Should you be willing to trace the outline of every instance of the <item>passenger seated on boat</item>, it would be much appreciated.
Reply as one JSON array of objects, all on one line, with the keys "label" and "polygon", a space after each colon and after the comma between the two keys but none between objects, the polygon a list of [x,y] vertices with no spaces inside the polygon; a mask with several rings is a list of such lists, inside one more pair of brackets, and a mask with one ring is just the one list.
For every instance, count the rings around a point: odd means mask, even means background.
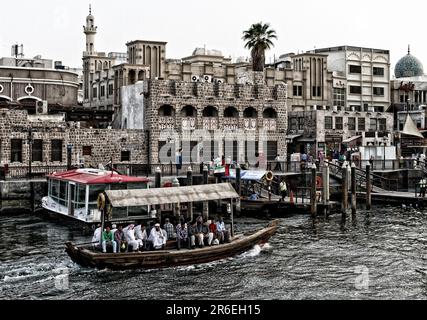
[{"label": "passenger seated on boat", "polygon": [[180,250],[185,244],[190,250],[191,246],[191,242],[189,238],[189,233],[188,226],[185,222],[185,220],[181,220],[181,223],[178,224],[176,228],[177,242],[177,249]]},{"label": "passenger seated on boat", "polygon": [[253,193],[248,199],[254,201],[255,200],[259,200],[259,197],[257,193]]},{"label": "passenger seated on boat", "polygon": [[225,224],[222,217],[220,217],[216,225],[217,227],[217,233],[220,243],[222,244],[225,242],[230,242],[230,234],[228,230],[226,229]]},{"label": "passenger seated on boat", "polygon": [[210,228],[209,227],[211,223],[211,221],[208,221],[204,226],[203,224],[203,228],[204,244],[205,242],[208,246],[212,246],[212,245],[214,238],[214,233],[210,232]]},{"label": "passenger seated on boat", "polygon": [[166,218],[163,230],[165,230],[167,235],[167,239],[170,240],[174,240],[177,238],[177,234],[176,234],[174,225],[171,223],[169,218]]},{"label": "passenger seated on boat", "polygon": [[107,251],[107,245],[112,245],[113,249],[113,253],[116,253],[117,245],[115,241],[114,242],[113,234],[111,231],[111,230],[110,226],[107,226],[105,231],[103,232],[102,237],[102,245],[103,253],[106,253]]},{"label": "passenger seated on boat", "polygon": [[191,223],[188,226],[188,237],[190,241],[190,245],[191,249],[194,249],[196,246],[196,225]]},{"label": "passenger seated on boat", "polygon": [[158,222],[152,230],[149,239],[152,243],[153,249],[156,250],[163,250],[165,247],[167,240],[167,236],[165,231],[161,229],[160,225]]},{"label": "passenger seated on boat", "polygon": [[217,220],[213,219],[210,221],[209,228],[210,233],[212,233],[213,237],[213,241],[219,238],[218,235],[217,227],[216,222],[216,221]]},{"label": "passenger seated on boat", "polygon": [[128,247],[127,241],[125,239],[125,235],[123,231],[123,226],[120,225],[114,235],[114,238],[116,243],[117,253],[122,252],[126,252]]},{"label": "passenger seated on boat", "polygon": [[146,250],[147,248],[147,240],[148,238],[146,230],[146,226],[141,223],[139,223],[138,226],[135,227],[135,234],[136,240],[138,243],[140,251],[141,250]]},{"label": "passenger seated on boat", "polygon": [[125,239],[127,241],[128,245],[128,249],[132,248],[132,252],[133,250],[134,252],[139,250],[139,244],[135,237],[135,229],[134,231],[135,226],[132,224],[126,228],[124,229]]},{"label": "passenger seated on boat", "polygon": [[114,240],[115,233],[117,230],[117,226],[118,225],[114,224],[113,223],[111,231],[113,234],[113,238]]},{"label": "passenger seated on boat", "polygon": [[96,230],[95,228],[94,234],[92,239],[92,243],[95,247],[99,247],[101,242],[102,232],[102,228],[100,224],[98,224]]}]

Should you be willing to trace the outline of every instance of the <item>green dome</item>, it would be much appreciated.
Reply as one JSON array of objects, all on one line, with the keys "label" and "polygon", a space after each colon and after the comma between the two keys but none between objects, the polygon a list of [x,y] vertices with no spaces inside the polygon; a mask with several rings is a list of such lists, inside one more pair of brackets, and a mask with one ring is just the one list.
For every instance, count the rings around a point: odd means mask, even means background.
[{"label": "green dome", "polygon": [[410,52],[408,52],[408,54],[399,60],[395,67],[395,74],[396,78],[411,77],[422,76],[424,75],[423,66],[421,62],[415,57],[410,54]]}]

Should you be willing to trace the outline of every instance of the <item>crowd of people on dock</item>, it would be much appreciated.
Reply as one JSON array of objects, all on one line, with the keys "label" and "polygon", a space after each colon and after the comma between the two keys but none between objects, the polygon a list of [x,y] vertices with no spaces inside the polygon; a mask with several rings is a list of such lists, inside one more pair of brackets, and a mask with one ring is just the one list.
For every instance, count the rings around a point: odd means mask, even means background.
[{"label": "crowd of people on dock", "polygon": [[220,245],[231,241],[231,234],[222,217],[205,221],[201,215],[193,222],[188,222],[182,215],[176,225],[172,224],[170,219],[166,218],[162,227],[160,223],[151,222],[148,226],[141,222],[136,225],[132,224],[126,226],[120,225],[107,225],[103,231],[100,224],[95,231],[92,239],[92,243],[95,249],[101,250],[106,254],[108,247],[112,247],[113,253],[165,250],[168,242],[178,250],[182,248],[193,249],[197,247],[202,248],[206,246]]}]

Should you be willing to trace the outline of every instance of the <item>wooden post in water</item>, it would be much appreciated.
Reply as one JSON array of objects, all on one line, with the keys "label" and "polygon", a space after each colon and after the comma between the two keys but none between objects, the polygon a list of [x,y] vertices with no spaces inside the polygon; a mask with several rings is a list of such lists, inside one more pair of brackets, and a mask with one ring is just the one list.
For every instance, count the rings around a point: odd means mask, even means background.
[{"label": "wooden post in water", "polygon": [[[190,166],[187,171],[187,186],[192,186],[193,184],[193,172],[191,166]],[[193,220],[193,204],[194,203],[190,202],[187,204],[188,208],[187,215],[187,219],[190,218],[192,222]]]},{"label": "wooden post in water", "polygon": [[329,166],[328,161],[324,161],[323,172],[323,197],[324,209],[324,213],[325,217],[329,214],[330,198],[330,170]]},{"label": "wooden post in water", "polygon": [[345,221],[346,219],[347,212],[348,206],[348,174],[347,165],[345,164],[344,163],[341,172],[342,170],[342,220]]},{"label": "wooden post in water", "polygon": [[[209,202],[204,202],[203,205],[203,218],[207,221],[209,217]],[[203,171],[203,184],[205,185],[209,184],[208,183],[209,170],[207,166],[204,166]]]},{"label": "wooden post in water", "polygon": [[[157,189],[161,188],[162,171],[161,171],[160,167],[157,167],[155,173],[155,188]],[[159,204],[158,206],[154,206],[156,213],[157,216],[161,216],[161,207]],[[149,208],[150,210],[151,212],[151,208]]]},{"label": "wooden post in water", "polygon": [[356,200],[357,202],[356,193],[357,189],[356,174],[356,166],[354,162],[351,167],[351,206],[352,214],[353,218],[355,218],[357,209],[356,207],[357,205]]},{"label": "wooden post in water", "polygon": [[366,167],[366,208],[367,210],[371,210],[371,199],[372,201],[371,194],[372,187],[371,176],[371,167],[369,163]]},{"label": "wooden post in water", "polygon": [[311,214],[313,218],[316,218],[317,214],[317,190],[316,186],[317,172],[317,168],[315,164],[313,164],[311,168]]},{"label": "wooden post in water", "polygon": [[238,193],[239,197],[236,202],[236,211],[238,215],[240,214],[241,210],[241,203],[240,199],[241,193],[241,169],[240,165],[237,165],[236,168],[236,192]]}]

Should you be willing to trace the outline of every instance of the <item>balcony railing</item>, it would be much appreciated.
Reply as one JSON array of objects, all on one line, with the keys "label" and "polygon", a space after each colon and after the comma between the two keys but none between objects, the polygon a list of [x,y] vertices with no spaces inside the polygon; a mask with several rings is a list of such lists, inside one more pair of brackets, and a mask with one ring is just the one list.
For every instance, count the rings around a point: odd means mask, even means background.
[{"label": "balcony railing", "polygon": [[206,130],[217,130],[218,128],[218,118],[203,118],[203,128]]},{"label": "balcony railing", "polygon": [[263,122],[263,127],[265,130],[272,131],[276,131],[277,129],[277,120],[275,119],[264,119]]},{"label": "balcony railing", "polygon": [[239,127],[239,119],[235,118],[224,118],[224,129],[229,130],[237,130]]},{"label": "balcony railing", "polygon": [[173,117],[160,117],[159,122],[159,126],[161,130],[164,129],[171,129],[175,128],[175,118]]},{"label": "balcony railing", "polygon": [[185,130],[196,130],[197,126],[197,119],[192,117],[182,118],[182,129]]},{"label": "balcony railing", "polygon": [[258,123],[257,119],[253,118],[245,118],[244,121],[244,129],[247,130],[256,130],[257,128]]}]

